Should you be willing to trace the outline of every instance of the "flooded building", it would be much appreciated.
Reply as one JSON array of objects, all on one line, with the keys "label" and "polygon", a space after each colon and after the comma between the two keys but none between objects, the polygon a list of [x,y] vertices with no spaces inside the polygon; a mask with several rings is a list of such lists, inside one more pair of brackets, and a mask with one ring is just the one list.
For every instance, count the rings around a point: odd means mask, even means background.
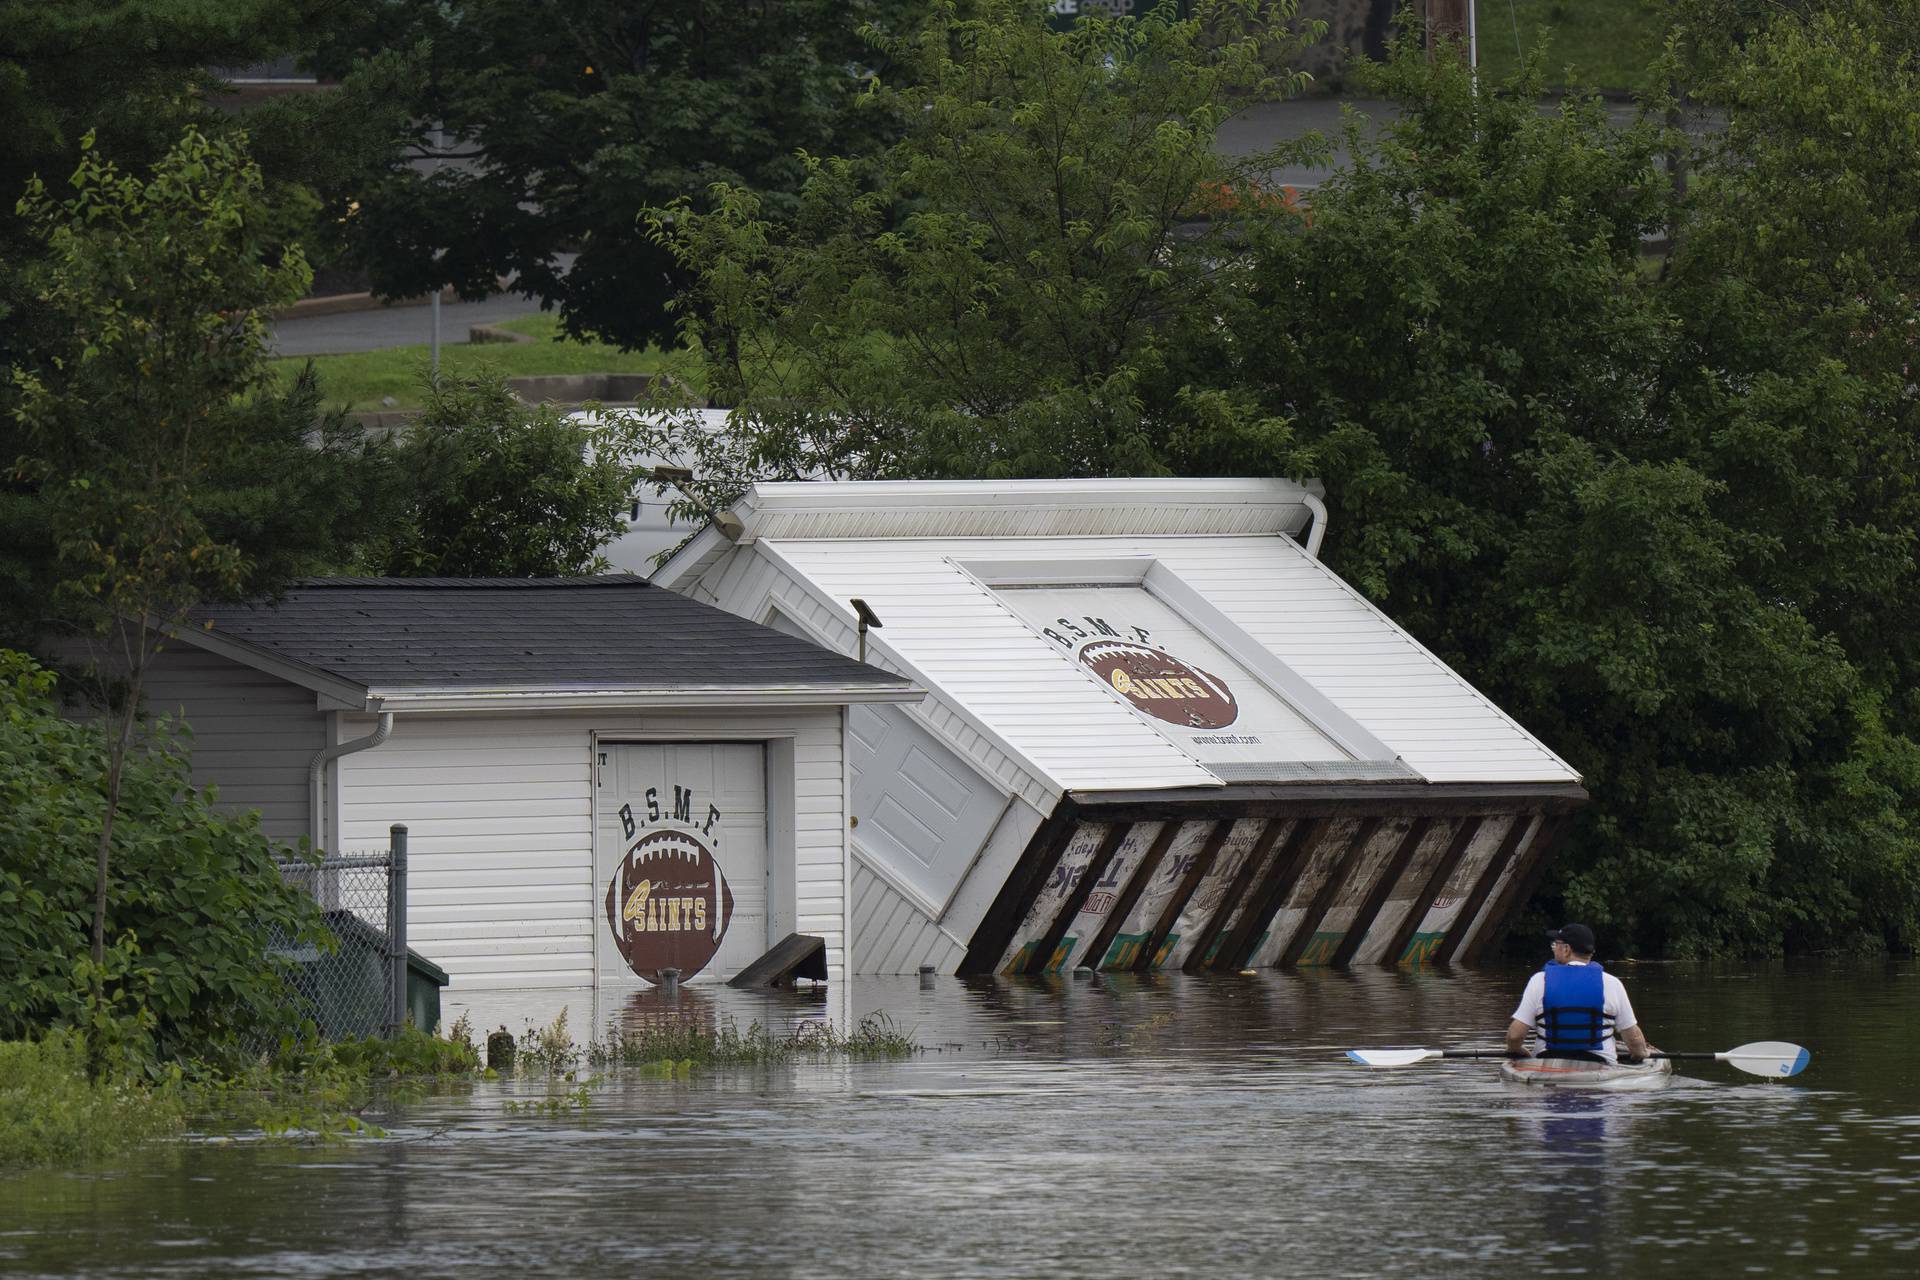
[{"label": "flooded building", "polygon": [[862,702],[846,708],[851,962],[854,973],[1045,973],[1076,967],[1129,970],[1470,961],[1495,940],[1585,794],[1578,773],[1317,560],[1326,514],[1312,489],[1280,480],[1096,480],[759,484],[731,508],[735,521],[705,529],[652,575],[656,584],[887,670],[929,694],[922,702]]},{"label": "flooded building", "polygon": [[301,582],[272,604],[211,606],[162,650],[148,682],[149,708],[183,715],[193,729],[194,782],[217,785],[228,808],[257,810],[267,834],[338,854],[384,848],[393,823],[409,828],[408,943],[448,973],[451,999],[478,988],[634,990],[670,966],[688,981],[731,979],[795,932],[824,943],[818,974],[832,981],[845,976],[849,876],[843,738],[847,705],[917,701],[922,693],[912,682],[628,576],[567,579],[335,579]]}]

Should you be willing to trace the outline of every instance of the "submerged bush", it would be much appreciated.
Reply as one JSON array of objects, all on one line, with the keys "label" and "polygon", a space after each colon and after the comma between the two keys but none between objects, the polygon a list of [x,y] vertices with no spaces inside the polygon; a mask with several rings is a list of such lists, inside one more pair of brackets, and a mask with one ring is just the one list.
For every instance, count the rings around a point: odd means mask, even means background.
[{"label": "submerged bush", "polygon": [[99,728],[65,719],[53,699],[53,677],[22,654],[0,649],[0,1039],[25,1039],[55,1027],[92,1027],[96,1046],[117,1037],[117,1051],[162,1058],[229,1057],[292,1030],[298,1013],[268,948],[270,938],[319,942],[327,938],[311,898],[284,883],[274,861],[293,852],[261,834],[255,814],[229,815],[216,809],[214,792],[194,790],[181,734],[159,725],[128,759],[112,847],[106,921],[105,1010],[91,1002],[90,937],[97,843],[104,807],[107,751]]},{"label": "submerged bush", "polygon": [[419,1100],[434,1086],[451,1082],[464,1083],[483,1074],[473,1045],[455,1036],[443,1038],[407,1025],[397,1036],[288,1044],[273,1060],[256,1060],[233,1072],[198,1070],[191,1095],[195,1108],[209,1128],[227,1132],[257,1130],[271,1141],[328,1142],[349,1138],[386,1136],[386,1131],[368,1116]]},{"label": "submerged bush", "polygon": [[183,1124],[184,1107],[179,1087],[172,1079],[154,1087],[124,1078],[90,1080],[83,1039],[57,1030],[38,1042],[0,1042],[0,1167],[77,1163],[113,1154],[146,1140],[176,1132]]},{"label": "submerged bush", "polygon": [[689,1021],[673,1020],[631,1028],[610,1027],[606,1041],[592,1045],[585,1052],[595,1066],[726,1065],[773,1063],[820,1057],[880,1059],[909,1057],[920,1049],[910,1036],[898,1030],[883,1013],[864,1018],[851,1032],[842,1032],[827,1021],[806,1021],[780,1036],[756,1021],[743,1031],[729,1020],[712,1029]]}]

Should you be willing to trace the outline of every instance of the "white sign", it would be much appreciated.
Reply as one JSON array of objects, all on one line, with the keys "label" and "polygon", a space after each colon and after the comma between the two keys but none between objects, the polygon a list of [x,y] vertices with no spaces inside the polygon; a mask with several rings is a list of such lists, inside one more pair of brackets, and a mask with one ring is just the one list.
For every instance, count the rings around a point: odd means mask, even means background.
[{"label": "white sign", "polygon": [[1260,763],[1349,760],[1349,755],[1166,603],[1141,586],[998,587],[998,595],[1057,649],[1063,659],[1083,667],[1109,693],[1202,763]]}]

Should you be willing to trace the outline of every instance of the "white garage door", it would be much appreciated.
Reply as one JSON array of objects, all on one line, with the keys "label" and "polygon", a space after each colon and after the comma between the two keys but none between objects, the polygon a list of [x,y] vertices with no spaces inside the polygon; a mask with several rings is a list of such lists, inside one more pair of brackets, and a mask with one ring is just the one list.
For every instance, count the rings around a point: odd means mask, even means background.
[{"label": "white garage door", "polygon": [[935,737],[895,706],[864,704],[848,708],[846,749],[853,811],[858,820],[852,839],[857,848],[916,890],[936,914],[943,908],[1003,810],[1005,797]]},{"label": "white garage door", "polygon": [[660,967],[679,968],[683,980],[726,980],[767,950],[768,879],[765,750],[762,744],[695,742],[628,744],[602,742],[599,749],[595,866],[596,972],[603,985],[653,981]]}]

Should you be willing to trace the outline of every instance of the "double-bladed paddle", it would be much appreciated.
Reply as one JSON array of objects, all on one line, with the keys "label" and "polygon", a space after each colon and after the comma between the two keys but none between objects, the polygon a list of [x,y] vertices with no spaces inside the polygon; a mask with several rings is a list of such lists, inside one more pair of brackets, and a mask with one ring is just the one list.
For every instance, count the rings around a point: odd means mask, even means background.
[{"label": "double-bladed paddle", "polygon": [[[1810,1057],[1809,1051],[1797,1045],[1784,1042],[1753,1042],[1722,1052],[1658,1052],[1651,1057],[1678,1060],[1711,1060],[1725,1062],[1744,1072],[1772,1078],[1793,1077],[1805,1069]],[[1352,1061],[1371,1068],[1402,1067],[1437,1059],[1525,1058],[1531,1056],[1496,1050],[1383,1049],[1379,1050],[1348,1050],[1346,1056]]]}]

